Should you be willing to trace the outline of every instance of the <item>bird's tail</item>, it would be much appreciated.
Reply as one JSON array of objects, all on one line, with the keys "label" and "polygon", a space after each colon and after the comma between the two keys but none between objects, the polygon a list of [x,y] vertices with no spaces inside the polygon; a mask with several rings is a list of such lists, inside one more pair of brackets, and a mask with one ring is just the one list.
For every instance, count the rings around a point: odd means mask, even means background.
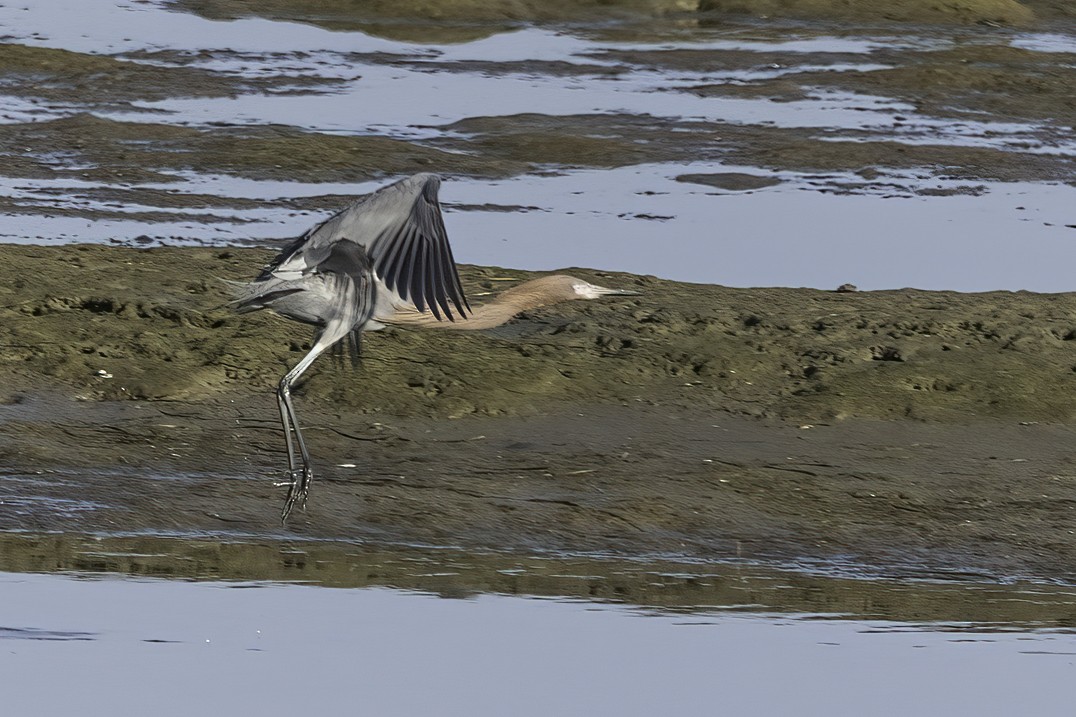
[{"label": "bird's tail", "polygon": [[257,280],[250,282],[241,282],[217,278],[227,286],[233,298],[224,305],[230,307],[238,313],[247,313],[265,308],[274,300],[301,290],[300,288],[290,285],[287,281],[274,278],[267,280]]},{"label": "bird's tail", "polygon": [[230,307],[239,313],[243,313],[255,310],[261,307],[255,307],[250,305],[251,301],[261,293],[255,285],[257,282],[244,282],[225,279],[220,277],[215,278],[224,285],[233,298],[225,303],[224,306]]}]

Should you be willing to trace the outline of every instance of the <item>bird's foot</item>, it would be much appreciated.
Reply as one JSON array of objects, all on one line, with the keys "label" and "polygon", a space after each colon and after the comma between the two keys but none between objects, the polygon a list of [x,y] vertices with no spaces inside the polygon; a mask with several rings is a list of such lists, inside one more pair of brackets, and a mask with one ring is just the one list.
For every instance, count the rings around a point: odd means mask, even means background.
[{"label": "bird's foot", "polygon": [[305,466],[302,468],[289,471],[290,481],[276,484],[289,486],[281,517],[282,522],[286,523],[289,516],[296,505],[305,510],[310,484],[314,474],[310,467]]}]

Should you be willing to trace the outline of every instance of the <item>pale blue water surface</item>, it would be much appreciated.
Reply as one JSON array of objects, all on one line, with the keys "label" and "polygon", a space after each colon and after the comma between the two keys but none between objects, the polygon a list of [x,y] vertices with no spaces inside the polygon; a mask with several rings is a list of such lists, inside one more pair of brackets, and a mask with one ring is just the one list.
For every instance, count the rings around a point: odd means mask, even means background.
[{"label": "pale blue water surface", "polygon": [[0,573],[0,677],[5,715],[78,715],[307,714],[490,716],[709,714],[794,715],[1071,715],[1076,691],[1076,636],[1072,632],[1019,629],[957,630],[952,626],[745,612],[665,614],[625,606],[490,595],[457,600],[384,588],[341,589],[269,583],[186,582],[93,576]]}]

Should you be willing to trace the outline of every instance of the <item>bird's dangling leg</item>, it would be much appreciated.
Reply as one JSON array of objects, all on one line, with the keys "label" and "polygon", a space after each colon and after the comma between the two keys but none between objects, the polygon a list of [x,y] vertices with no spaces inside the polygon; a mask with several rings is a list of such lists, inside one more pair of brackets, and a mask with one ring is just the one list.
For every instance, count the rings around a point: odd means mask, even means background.
[{"label": "bird's dangling leg", "polygon": [[[361,330],[353,330],[347,334],[346,349],[352,368],[358,368],[361,366],[362,352],[362,334]],[[331,356],[335,367],[340,368],[345,366],[345,341],[339,341],[331,347]]]},{"label": "bird's dangling leg", "polygon": [[[337,342],[331,346],[329,352],[334,368],[338,368],[344,365],[344,348],[342,342]],[[321,330],[319,327],[315,331],[312,343],[316,342],[317,339]]]},{"label": "bird's dangling leg", "polygon": [[[291,401],[290,390],[295,378],[290,371],[281,381],[277,389],[278,404],[284,429],[288,459],[288,491],[281,517],[282,522],[286,522],[296,503],[304,507],[313,473],[309,458]],[[293,434],[299,446],[302,465],[297,463],[293,440]]]},{"label": "bird's dangling leg", "polygon": [[348,345],[352,367],[357,368],[361,366],[362,354],[362,334],[361,330],[352,330],[348,335]]},{"label": "bird's dangling leg", "polygon": [[[296,504],[304,508],[313,474],[311,460],[303,438],[291,399],[291,389],[300,377],[320,354],[343,338],[347,331],[340,322],[330,322],[318,335],[309,353],[290,371],[281,380],[277,391],[278,405],[285,434],[288,459],[290,484],[281,517],[282,522],[286,522]],[[296,458],[296,454],[292,439],[292,433],[298,448],[300,466]]]}]

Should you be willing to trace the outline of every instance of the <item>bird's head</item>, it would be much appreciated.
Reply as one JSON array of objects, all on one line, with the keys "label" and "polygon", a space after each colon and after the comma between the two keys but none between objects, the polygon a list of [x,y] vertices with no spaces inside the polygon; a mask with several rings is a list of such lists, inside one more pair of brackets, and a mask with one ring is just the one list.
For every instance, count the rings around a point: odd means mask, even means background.
[{"label": "bird's head", "polygon": [[596,285],[579,278],[567,275],[552,275],[527,282],[536,292],[548,299],[550,303],[569,300],[582,299],[596,299],[608,296],[616,296],[639,295],[638,291],[608,288]]}]

